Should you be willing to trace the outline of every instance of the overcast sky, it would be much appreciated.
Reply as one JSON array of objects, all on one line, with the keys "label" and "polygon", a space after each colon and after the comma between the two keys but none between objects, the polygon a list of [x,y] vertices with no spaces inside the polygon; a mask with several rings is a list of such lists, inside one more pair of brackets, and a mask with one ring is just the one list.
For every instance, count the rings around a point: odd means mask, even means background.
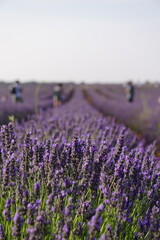
[{"label": "overcast sky", "polygon": [[160,0],[0,0],[0,78],[9,81],[19,78],[23,81],[35,79],[40,81],[44,80],[49,81],[53,80],[62,81],[68,80],[92,82],[123,82],[129,79],[138,80],[142,81],[148,79],[153,81],[160,80]]}]

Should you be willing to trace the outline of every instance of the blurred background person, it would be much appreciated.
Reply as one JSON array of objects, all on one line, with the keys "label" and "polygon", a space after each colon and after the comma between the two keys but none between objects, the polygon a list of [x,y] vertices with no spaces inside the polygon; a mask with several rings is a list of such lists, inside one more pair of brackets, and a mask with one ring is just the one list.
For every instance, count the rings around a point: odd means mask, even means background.
[{"label": "blurred background person", "polygon": [[22,89],[19,81],[17,80],[13,85],[11,90],[12,100],[16,102],[23,102],[22,93]]},{"label": "blurred background person", "polygon": [[133,81],[129,81],[127,84],[125,89],[126,97],[128,101],[129,102],[133,102],[135,94],[135,88],[132,82]]},{"label": "blurred background person", "polygon": [[63,93],[62,86],[64,86],[60,83],[58,84],[56,84],[53,89],[53,107],[57,107],[61,105],[62,103],[62,97]]}]

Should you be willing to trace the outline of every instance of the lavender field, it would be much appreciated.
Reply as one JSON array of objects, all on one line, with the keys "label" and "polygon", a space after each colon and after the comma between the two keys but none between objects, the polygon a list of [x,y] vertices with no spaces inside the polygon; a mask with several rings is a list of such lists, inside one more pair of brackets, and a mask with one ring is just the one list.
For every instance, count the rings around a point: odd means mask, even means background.
[{"label": "lavender field", "polygon": [[[12,85],[1,82],[0,85],[0,124],[8,123],[10,118],[14,117],[16,119],[21,120],[28,117],[28,115],[30,115],[34,113],[36,114],[38,113],[40,109],[45,109],[54,107],[53,106],[53,88],[55,84],[49,83],[48,84],[44,83],[38,83],[34,82],[30,83],[26,83],[22,84],[22,91],[23,103],[18,103],[13,101],[10,93]],[[65,92],[66,100],[70,99],[70,98],[72,94],[72,88],[73,88],[71,84],[65,84]]]},{"label": "lavender field", "polygon": [[[147,90],[138,88],[137,97],[132,105],[127,104],[120,87],[112,87],[107,91],[107,86],[74,86],[74,94],[60,107],[53,109],[49,84],[46,88],[40,88],[44,95],[37,99],[36,112],[33,106],[37,86],[31,88],[32,96],[28,95],[28,110],[23,104],[15,107],[13,112],[9,112],[10,108],[7,103],[1,104],[7,117],[7,113],[12,114],[17,111],[17,107],[22,118],[26,110],[27,119],[20,122],[13,118],[11,122],[5,125],[1,125],[0,136],[0,239],[11,240],[90,240],[137,240],[141,239],[148,240],[160,240],[160,189],[159,158],[155,156],[156,142],[149,144],[145,138],[141,138],[125,124],[135,124],[133,128],[138,129],[141,120],[146,120],[146,116],[137,117],[144,109],[143,100],[148,94]],[[150,99],[147,103],[151,112],[155,105]],[[153,131],[152,139],[156,139]],[[157,121],[154,116],[153,121]]]},{"label": "lavender field", "polygon": [[85,90],[93,105],[105,115],[109,115],[114,117],[118,122],[123,123],[127,126],[134,130],[141,135],[143,135],[150,143],[156,139],[160,145],[160,84],[152,84],[148,83],[148,84],[139,85],[135,85],[135,100],[131,103],[127,101],[124,91],[125,87],[119,84],[93,85],[86,87]]}]

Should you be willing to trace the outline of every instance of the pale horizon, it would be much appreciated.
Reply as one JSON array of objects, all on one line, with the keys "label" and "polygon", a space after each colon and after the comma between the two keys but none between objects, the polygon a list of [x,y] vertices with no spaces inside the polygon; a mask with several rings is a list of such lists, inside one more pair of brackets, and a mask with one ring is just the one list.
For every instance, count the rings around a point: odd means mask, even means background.
[{"label": "pale horizon", "polygon": [[92,83],[120,83],[131,79],[136,82],[139,81],[143,82],[148,80],[153,82],[160,81],[160,70],[159,66],[160,46],[160,2],[157,0],[84,0],[79,1],[67,0],[14,0],[0,0],[0,81],[4,80],[10,82],[19,79],[24,82],[33,80],[43,82],[58,81],[63,82],[68,81]]}]

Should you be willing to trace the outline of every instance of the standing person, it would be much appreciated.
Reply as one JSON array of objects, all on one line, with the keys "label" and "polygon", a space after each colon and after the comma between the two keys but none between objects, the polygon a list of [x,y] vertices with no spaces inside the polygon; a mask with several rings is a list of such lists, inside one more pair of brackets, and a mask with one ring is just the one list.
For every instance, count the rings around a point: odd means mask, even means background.
[{"label": "standing person", "polygon": [[62,84],[60,83],[56,85],[55,84],[53,91],[53,107],[57,107],[61,105],[62,101]]},{"label": "standing person", "polygon": [[17,80],[13,86],[11,90],[12,98],[15,102],[23,102],[22,94],[20,93],[22,93],[22,89],[20,85],[20,82]]},{"label": "standing person", "polygon": [[133,102],[135,93],[135,88],[132,82],[133,81],[129,81],[127,84],[126,89],[126,95],[127,99],[129,102]]}]

